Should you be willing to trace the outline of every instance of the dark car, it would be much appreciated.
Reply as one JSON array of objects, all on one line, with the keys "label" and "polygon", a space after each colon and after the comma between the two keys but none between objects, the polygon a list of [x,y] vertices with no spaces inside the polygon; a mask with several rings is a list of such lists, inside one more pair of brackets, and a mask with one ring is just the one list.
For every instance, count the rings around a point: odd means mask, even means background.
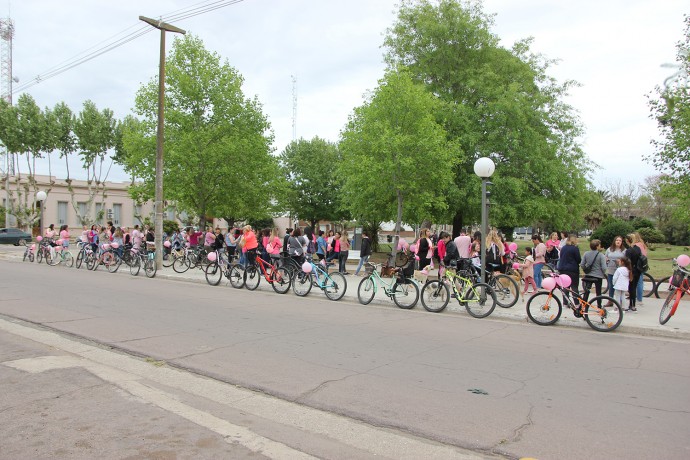
[{"label": "dark car", "polygon": [[24,244],[32,240],[32,236],[28,233],[16,228],[0,228],[0,244],[12,244],[17,245]]}]

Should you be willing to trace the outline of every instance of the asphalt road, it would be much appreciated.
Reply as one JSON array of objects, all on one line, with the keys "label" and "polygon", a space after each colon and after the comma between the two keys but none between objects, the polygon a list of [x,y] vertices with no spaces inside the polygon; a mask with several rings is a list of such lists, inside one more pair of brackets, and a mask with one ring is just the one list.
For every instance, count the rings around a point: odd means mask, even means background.
[{"label": "asphalt road", "polygon": [[[329,302],[321,296],[300,297],[274,294],[266,285],[258,292],[155,279],[0,261],[0,315],[21,319],[113,347],[163,365],[161,369],[187,371],[168,378],[168,384],[198,374],[274,397],[274,415],[286,400],[291,410],[312,408],[344,416],[350,430],[368,429],[367,434],[344,440],[342,430],[327,430],[323,419],[310,424],[299,417],[268,421],[272,410],[258,414],[247,408],[233,423],[278,443],[285,448],[323,458],[402,458],[394,448],[399,438],[430,458],[462,457],[469,451],[482,456],[553,458],[690,458],[690,348],[686,341],[564,328],[545,328],[531,324],[453,315],[437,315],[382,306],[363,306],[349,302]],[[279,457],[245,443],[240,445],[275,458]],[[197,384],[191,384],[171,391],[183,392]],[[264,423],[252,423],[252,417],[261,417]],[[205,393],[193,397],[209,399]]]}]

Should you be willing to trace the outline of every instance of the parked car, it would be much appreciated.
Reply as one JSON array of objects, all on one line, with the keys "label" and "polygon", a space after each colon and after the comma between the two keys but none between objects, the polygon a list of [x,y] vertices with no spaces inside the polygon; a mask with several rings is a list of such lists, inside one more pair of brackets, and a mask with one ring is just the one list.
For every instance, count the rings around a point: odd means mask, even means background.
[{"label": "parked car", "polygon": [[28,233],[16,228],[0,228],[0,244],[13,244],[16,246],[21,244],[25,244],[32,241],[32,236]]}]

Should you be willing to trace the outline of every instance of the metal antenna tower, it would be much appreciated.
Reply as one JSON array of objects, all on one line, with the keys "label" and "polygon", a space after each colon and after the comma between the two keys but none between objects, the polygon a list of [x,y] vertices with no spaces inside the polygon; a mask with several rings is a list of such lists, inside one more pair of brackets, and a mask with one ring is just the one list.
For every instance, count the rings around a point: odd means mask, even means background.
[{"label": "metal antenna tower", "polygon": [[[0,97],[4,99],[12,106],[12,85],[13,81],[12,68],[12,41],[14,34],[14,26],[13,21],[9,18],[0,18]],[[1,142],[0,149],[4,150],[5,156],[5,166],[4,170],[5,178],[5,191],[6,203],[5,226],[11,226],[16,225],[11,219],[12,217],[9,211],[9,194],[10,176],[14,174],[14,166],[13,157]]]},{"label": "metal antenna tower", "polygon": [[292,137],[293,141],[297,141],[297,81],[294,75],[291,75],[292,83],[292,99],[293,104],[292,115]]}]

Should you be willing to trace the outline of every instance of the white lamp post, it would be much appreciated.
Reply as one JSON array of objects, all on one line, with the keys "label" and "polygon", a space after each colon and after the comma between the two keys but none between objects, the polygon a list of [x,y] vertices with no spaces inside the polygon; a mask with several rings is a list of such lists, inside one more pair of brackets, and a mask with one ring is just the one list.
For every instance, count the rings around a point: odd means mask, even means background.
[{"label": "white lamp post", "polygon": [[47,197],[47,193],[41,190],[37,192],[35,197],[37,202],[38,202],[40,207],[39,230],[39,236],[42,236],[43,232],[43,204]]},{"label": "white lamp post", "polygon": [[491,184],[487,179],[491,177],[495,170],[495,164],[489,157],[483,157],[476,160],[474,164],[474,173],[482,179],[481,212],[481,230],[482,234],[480,240],[480,250],[481,266],[480,270],[481,276],[481,283],[485,282],[486,256],[486,238],[488,234],[488,218],[487,195],[487,185]]}]

